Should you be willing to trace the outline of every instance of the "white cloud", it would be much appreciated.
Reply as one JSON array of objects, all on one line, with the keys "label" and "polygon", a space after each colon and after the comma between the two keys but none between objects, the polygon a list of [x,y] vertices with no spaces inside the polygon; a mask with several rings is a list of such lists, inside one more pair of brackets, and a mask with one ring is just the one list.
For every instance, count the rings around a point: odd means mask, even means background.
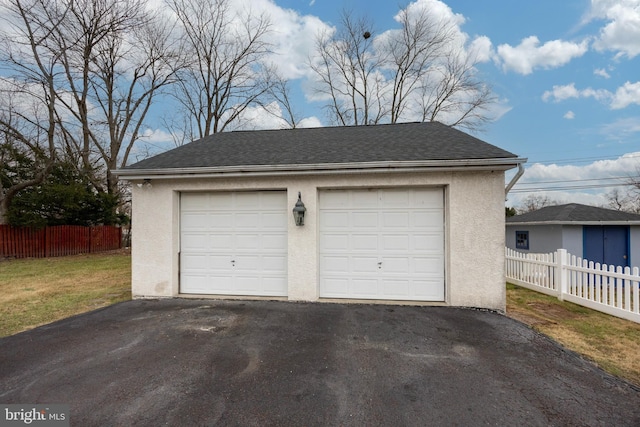
[{"label": "white cloud", "polygon": [[599,129],[598,132],[600,134],[608,140],[613,141],[617,143],[624,144],[637,140],[636,134],[640,134],[640,117],[629,117],[627,118],[621,118],[611,123],[606,124]]},{"label": "white cloud", "polygon": [[147,128],[142,132],[141,137],[145,142],[154,143],[169,143],[174,141],[174,136],[170,133],[162,129],[155,129]]},{"label": "white cloud", "polygon": [[571,120],[575,118],[575,113],[573,111],[569,110],[570,111],[567,111],[563,117],[564,118],[568,120]]},{"label": "white cloud", "polygon": [[[461,26],[466,20],[462,14],[457,14],[453,12],[450,6],[439,0],[415,0],[406,7],[405,9],[409,16],[414,15],[412,14],[418,15],[422,13],[422,11],[427,10],[434,17],[436,22],[441,19],[451,22],[457,26]],[[397,14],[394,19],[399,22],[401,21],[400,14]]]},{"label": "white cloud", "polygon": [[606,79],[609,79],[610,77],[609,73],[604,69],[595,69],[594,72],[594,74],[602,77]]},{"label": "white cloud", "polygon": [[640,81],[635,83],[627,82],[613,93],[603,89],[594,89],[590,87],[580,90],[575,87],[575,83],[564,85],[557,85],[553,86],[552,90],[543,92],[542,99],[546,102],[552,101],[559,102],[574,98],[593,98],[602,102],[606,102],[611,109],[616,110],[625,108],[632,104],[636,104],[640,105]]},{"label": "white cloud", "polygon": [[585,89],[579,90],[575,88],[575,82],[567,85],[554,85],[552,91],[544,91],[542,98],[545,102],[551,101],[558,102],[573,98],[593,98],[599,101],[609,101],[613,96],[609,91],[602,89],[594,89],[590,87]]},{"label": "white cloud", "polygon": [[495,58],[495,52],[491,40],[486,36],[478,36],[470,43],[469,50],[474,56],[478,63],[489,62]]},{"label": "white cloud", "polygon": [[626,107],[632,104],[636,104],[640,105],[640,81],[635,83],[631,83],[627,81],[623,86],[618,88],[615,93],[611,105],[611,109],[621,109]]},{"label": "white cloud", "polygon": [[[600,160],[583,166],[575,165],[560,165],[554,164],[546,165],[535,163],[527,167],[524,175],[513,188],[513,192],[509,194],[508,206],[518,206],[523,199],[532,194],[544,196],[559,203],[579,203],[595,205],[603,205],[607,203],[606,193],[616,187],[624,189],[627,177],[640,167],[640,152],[631,152],[611,160]],[[576,187],[573,191],[566,187]],[[518,192],[526,189],[528,192]]]},{"label": "white cloud", "polygon": [[316,117],[314,116],[310,116],[312,117],[305,118],[299,121],[298,126],[300,128],[312,128],[321,127],[323,126],[321,121]]},{"label": "white cloud", "polygon": [[640,54],[640,0],[591,0],[591,9],[587,20],[604,20],[607,22],[605,26],[601,28],[598,36],[593,45],[597,50],[601,51],[608,50],[617,52],[622,55],[632,58]]},{"label": "white cloud", "polygon": [[315,48],[316,39],[317,35],[324,32],[330,33],[336,30],[316,17],[310,15],[302,16],[290,9],[282,9],[269,1],[268,13],[273,24],[272,32],[269,37],[273,46],[269,61],[275,64],[283,77],[287,79],[294,79],[303,77],[310,72],[307,64],[309,55]]},{"label": "white cloud", "polygon": [[547,42],[541,45],[539,39],[535,36],[531,36],[522,40],[520,44],[514,47],[507,44],[500,45],[497,49],[498,60],[501,64],[504,71],[513,71],[520,74],[525,75],[531,74],[535,69],[542,68],[546,69],[557,68],[567,64],[574,58],[582,56],[588,49],[588,45],[587,41],[577,43],[559,40],[555,40]]},{"label": "white cloud", "polygon": [[552,91],[545,91],[542,98],[545,102],[551,100],[558,102],[568,99],[573,98],[578,98],[580,95],[579,91],[575,87],[575,83],[572,83],[568,85],[554,85]]}]

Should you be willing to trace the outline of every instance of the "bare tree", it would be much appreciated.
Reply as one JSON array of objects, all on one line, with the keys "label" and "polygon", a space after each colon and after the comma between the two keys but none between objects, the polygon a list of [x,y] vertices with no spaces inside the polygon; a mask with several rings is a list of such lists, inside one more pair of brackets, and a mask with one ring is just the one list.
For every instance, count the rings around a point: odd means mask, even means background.
[{"label": "bare tree", "polygon": [[176,14],[183,36],[182,50],[190,60],[180,74],[180,78],[175,91],[175,97],[182,106],[188,125],[182,132],[189,136],[186,140],[199,138],[224,130],[239,119],[241,115],[248,107],[258,105],[258,100],[269,90],[269,82],[262,78],[262,60],[270,50],[266,38],[271,24],[265,15],[254,16],[251,12],[241,13],[234,11],[230,0],[167,0],[169,8]]},{"label": "bare tree", "polygon": [[[413,17],[406,9],[399,13],[401,29],[390,33],[386,41],[385,49],[389,55],[385,65],[388,70],[388,74],[393,78],[390,119],[391,123],[395,123],[401,119],[415,92],[421,92],[422,97],[429,96],[429,92],[433,90],[429,85],[430,80],[437,80],[432,77],[434,67],[447,55],[449,46],[454,35],[452,24],[444,19],[437,20],[431,17],[426,9],[421,9],[417,17]],[[429,119],[424,114],[423,120]]]},{"label": "bare tree", "polygon": [[558,205],[559,203],[555,200],[551,199],[547,196],[532,194],[523,199],[520,205],[517,209],[518,214],[526,213],[540,209],[544,207]]},{"label": "bare tree", "polygon": [[32,92],[31,97],[39,100],[48,110],[48,116],[37,125],[49,132],[50,153],[55,147],[68,157],[76,160],[80,169],[89,178],[96,190],[118,197],[118,182],[112,174],[112,169],[125,166],[134,146],[140,139],[140,132],[154,99],[162,89],[174,81],[178,49],[172,45],[169,27],[147,12],[144,2],[136,0],[29,0],[28,4],[20,0],[8,0],[9,19],[14,19],[12,31],[19,36],[9,41],[9,55],[1,61],[14,72],[13,81],[40,84],[42,95]]},{"label": "bare tree", "polygon": [[341,126],[376,124],[387,114],[387,107],[383,100],[381,76],[378,72],[384,60],[373,52],[372,23],[366,18],[355,19],[351,12],[343,11],[341,18],[341,27],[335,35],[324,33],[319,35],[316,41],[316,55],[308,63],[318,80],[318,92],[324,94],[329,100],[326,106],[330,119]]},{"label": "bare tree", "polygon": [[635,176],[629,176],[626,180],[624,189],[616,188],[607,193],[608,202],[606,207],[617,210],[634,213],[640,213],[640,167],[636,168],[636,172]]},{"label": "bare tree", "polygon": [[[299,113],[294,105],[291,94],[291,90],[289,81],[281,77],[277,72],[274,66],[270,66],[264,69],[267,74],[265,81],[269,82],[266,94],[269,102],[260,101],[261,105],[266,112],[281,120],[285,123],[287,128],[296,129],[300,121]],[[271,106],[271,102],[276,102],[280,108],[277,112]]]},{"label": "bare tree", "polygon": [[[0,40],[5,47],[0,61],[7,69],[22,78],[7,77],[0,80],[0,223],[5,223],[7,210],[12,200],[18,192],[43,182],[56,160],[56,131],[59,116],[56,107],[56,76],[59,63],[59,55],[51,54],[48,44],[51,29],[60,26],[65,17],[65,10],[43,10],[44,14],[34,13],[34,4],[23,4],[20,0],[4,5],[7,16],[15,17],[16,23],[10,19],[6,20],[11,33],[3,33]],[[23,167],[28,164],[28,171]]]},{"label": "bare tree", "polygon": [[447,56],[445,63],[440,66],[434,67],[433,72],[427,75],[424,82],[420,88],[422,92],[419,102],[422,115],[422,121],[441,121],[451,126],[455,126],[471,130],[480,130],[485,123],[489,121],[488,107],[494,103],[496,99],[488,85],[476,79],[476,64],[469,55],[458,52],[450,52]]},{"label": "bare tree", "polygon": [[344,12],[337,35],[321,34],[316,42],[316,53],[309,64],[317,80],[318,92],[328,99],[326,106],[332,122],[343,125],[358,125],[387,122],[394,123],[405,121],[440,121],[449,125],[478,130],[489,118],[487,107],[496,101],[489,86],[477,78],[476,67],[477,63],[456,38],[455,26],[445,19],[437,19],[429,9],[409,13],[408,9],[400,12],[398,18],[401,28],[381,34],[375,41],[370,34],[371,23],[363,19],[355,19],[351,12]]}]

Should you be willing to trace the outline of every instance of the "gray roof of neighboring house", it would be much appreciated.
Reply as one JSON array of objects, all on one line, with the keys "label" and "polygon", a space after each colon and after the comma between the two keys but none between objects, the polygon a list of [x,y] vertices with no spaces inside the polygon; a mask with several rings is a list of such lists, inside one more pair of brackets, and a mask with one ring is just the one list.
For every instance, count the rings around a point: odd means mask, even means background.
[{"label": "gray roof of neighboring house", "polygon": [[339,169],[341,165],[370,164],[378,162],[394,162],[399,165],[425,161],[437,164],[451,164],[465,160],[481,164],[513,165],[525,161],[513,154],[439,122],[426,122],[364,126],[308,128],[281,130],[240,131],[217,133],[139,162],[117,171],[119,175],[137,175],[144,171],[167,174],[168,170],[191,172],[201,168],[213,170],[233,167],[237,169],[245,167],[249,170],[260,168],[294,166],[295,171],[303,169],[308,165],[335,165]]},{"label": "gray roof of neighboring house", "polygon": [[506,221],[507,225],[528,224],[599,224],[603,225],[608,224],[635,224],[640,225],[640,215],[626,212],[573,203],[546,207],[523,214],[507,218]]}]

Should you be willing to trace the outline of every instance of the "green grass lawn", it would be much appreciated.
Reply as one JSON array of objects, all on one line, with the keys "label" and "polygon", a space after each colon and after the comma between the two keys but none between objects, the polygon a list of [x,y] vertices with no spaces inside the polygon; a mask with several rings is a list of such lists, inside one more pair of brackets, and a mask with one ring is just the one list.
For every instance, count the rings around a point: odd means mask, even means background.
[{"label": "green grass lawn", "polygon": [[131,256],[123,251],[109,253],[37,259],[0,260],[0,336],[7,336],[67,317],[99,308],[118,302],[131,299]]}]

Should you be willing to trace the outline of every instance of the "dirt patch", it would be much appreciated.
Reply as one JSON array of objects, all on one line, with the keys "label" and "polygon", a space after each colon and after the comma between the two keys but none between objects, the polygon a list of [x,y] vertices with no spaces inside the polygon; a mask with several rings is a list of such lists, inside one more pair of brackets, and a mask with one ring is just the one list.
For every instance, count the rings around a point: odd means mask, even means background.
[{"label": "dirt patch", "polygon": [[535,301],[531,301],[523,305],[508,307],[507,312],[508,316],[520,321],[531,326],[550,325],[557,324],[569,320],[576,319],[578,315],[558,305]]}]

